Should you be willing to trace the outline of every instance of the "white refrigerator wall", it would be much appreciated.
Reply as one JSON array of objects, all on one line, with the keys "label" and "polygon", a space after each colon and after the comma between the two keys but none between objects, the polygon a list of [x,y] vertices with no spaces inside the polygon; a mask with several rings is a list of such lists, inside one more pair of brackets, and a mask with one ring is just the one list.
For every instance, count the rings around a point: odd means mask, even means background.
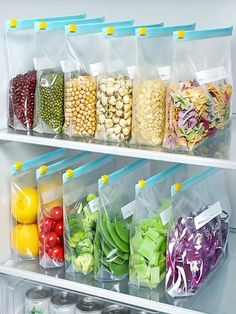
[{"label": "white refrigerator wall", "polygon": [[[8,18],[30,18],[48,16],[69,15],[87,12],[89,17],[93,17],[105,15],[108,21],[121,20],[131,18],[135,18],[136,24],[147,23],[155,23],[164,21],[166,25],[171,25],[195,22],[197,23],[198,28],[207,28],[222,27],[230,25],[236,26],[235,11],[236,13],[236,1],[232,0],[177,0],[97,0],[43,0],[39,1],[31,0],[0,0],[0,69],[1,74],[0,87],[0,128],[5,128],[6,124],[7,81],[7,63],[5,47],[4,30],[4,21]],[[234,32],[233,39],[232,55],[236,56],[236,35]],[[236,62],[233,60],[234,79],[236,79]],[[234,106],[233,111],[236,112],[236,101],[234,101]]]}]

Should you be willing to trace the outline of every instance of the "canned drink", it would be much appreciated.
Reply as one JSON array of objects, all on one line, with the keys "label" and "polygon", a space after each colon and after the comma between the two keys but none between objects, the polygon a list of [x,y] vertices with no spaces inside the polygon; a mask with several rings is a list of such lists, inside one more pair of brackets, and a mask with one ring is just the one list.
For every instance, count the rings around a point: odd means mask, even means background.
[{"label": "canned drink", "polygon": [[41,286],[37,286],[28,290],[25,295],[25,314],[39,313],[42,314],[49,314],[50,312],[50,300],[53,294],[53,290],[50,288],[45,287]]},{"label": "canned drink", "polygon": [[130,309],[126,307],[123,305],[115,304],[114,304],[107,306],[102,312],[102,314],[129,314],[131,313]]},{"label": "canned drink", "polygon": [[77,297],[73,294],[68,292],[63,292],[61,293],[56,295],[51,298],[50,307],[50,314],[75,314],[76,305],[77,301]]},{"label": "canned drink", "polygon": [[103,309],[104,309],[104,302],[102,302],[102,301],[92,297],[87,297],[80,299],[81,300],[77,303],[76,310],[76,314],[87,313],[97,314],[101,314]]}]

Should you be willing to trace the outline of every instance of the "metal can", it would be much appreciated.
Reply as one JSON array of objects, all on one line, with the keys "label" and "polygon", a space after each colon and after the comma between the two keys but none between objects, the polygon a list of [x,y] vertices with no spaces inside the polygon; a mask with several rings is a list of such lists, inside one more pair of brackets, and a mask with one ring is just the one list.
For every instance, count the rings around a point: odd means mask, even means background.
[{"label": "metal can", "polygon": [[98,314],[102,313],[102,311],[104,308],[104,302],[102,302],[102,301],[92,297],[85,297],[81,299],[80,300],[77,304],[76,309],[76,314],[87,313]]},{"label": "metal can", "polygon": [[50,307],[50,314],[75,314],[76,305],[77,301],[77,297],[73,294],[68,292],[63,291],[63,292],[56,295],[51,298]]},{"label": "metal can", "polygon": [[131,312],[131,310],[123,305],[115,304],[114,304],[107,306],[102,312],[102,314],[130,314]]},{"label": "metal can", "polygon": [[50,300],[53,294],[53,290],[50,288],[45,287],[41,286],[37,286],[28,290],[25,295],[25,314],[37,313],[44,314],[49,314],[50,312]]}]

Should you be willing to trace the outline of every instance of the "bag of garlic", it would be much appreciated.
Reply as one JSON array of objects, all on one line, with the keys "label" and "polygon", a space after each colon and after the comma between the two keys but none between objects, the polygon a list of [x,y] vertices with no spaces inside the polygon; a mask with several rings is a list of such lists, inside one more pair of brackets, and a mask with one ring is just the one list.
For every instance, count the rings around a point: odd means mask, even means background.
[{"label": "bag of garlic", "polygon": [[96,78],[99,72],[104,49],[102,29],[105,27],[114,26],[126,26],[131,25],[135,22],[132,20],[125,21],[89,24],[83,25],[70,24],[65,27],[66,41],[66,62],[62,62],[62,66],[65,80],[65,89],[64,94],[65,103],[64,108],[65,112],[64,133],[71,137],[74,136],[87,137],[94,136],[96,129]]},{"label": "bag of garlic", "polygon": [[222,129],[226,123],[230,120],[232,88],[231,67],[231,39],[233,28],[229,27],[227,28],[206,30],[190,31],[179,31],[174,33],[174,54],[170,82],[167,93],[166,116],[166,124],[163,144],[165,148],[188,151],[193,149],[205,139],[215,134],[218,129]]},{"label": "bag of garlic", "polygon": [[172,36],[174,31],[181,30],[191,30],[195,29],[195,24],[190,24],[186,25],[172,26],[157,28],[149,28],[143,27],[136,30],[136,44],[137,50],[136,59],[137,73],[134,83],[134,88],[133,92],[134,96],[134,100],[132,114],[132,144],[149,145],[155,146],[162,144],[164,135],[165,119],[166,87],[169,79],[172,59],[173,43]]},{"label": "bag of garlic", "polygon": [[[97,128],[95,136],[96,139],[117,142],[129,141],[131,135],[132,113],[133,91],[133,81],[135,74],[135,29],[142,26],[133,26],[120,28],[108,27],[103,29],[105,39],[103,65],[101,72],[98,76],[97,97]],[[163,26],[163,23],[159,24],[153,25],[148,25],[145,27],[154,27]]]}]

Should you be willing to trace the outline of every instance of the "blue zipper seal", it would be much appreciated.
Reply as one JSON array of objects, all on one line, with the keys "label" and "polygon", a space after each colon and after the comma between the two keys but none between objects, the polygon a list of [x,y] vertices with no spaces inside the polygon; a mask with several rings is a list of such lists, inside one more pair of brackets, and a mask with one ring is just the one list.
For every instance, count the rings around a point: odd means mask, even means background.
[{"label": "blue zipper seal", "polygon": [[179,25],[171,26],[167,26],[155,28],[147,28],[146,33],[145,35],[140,34],[140,29],[142,28],[139,28],[135,30],[136,36],[143,38],[160,37],[162,37],[173,36],[173,32],[180,30],[190,31],[191,30],[195,30],[196,24],[197,23],[193,23],[191,24]]}]

